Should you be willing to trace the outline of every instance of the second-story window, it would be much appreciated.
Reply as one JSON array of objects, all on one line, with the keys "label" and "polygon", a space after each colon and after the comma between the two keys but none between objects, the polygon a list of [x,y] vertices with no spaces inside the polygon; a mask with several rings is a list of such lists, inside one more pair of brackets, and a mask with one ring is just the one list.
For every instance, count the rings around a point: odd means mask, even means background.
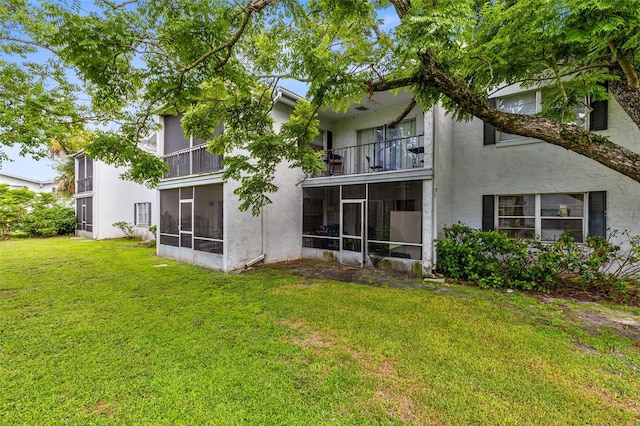
[{"label": "second-story window", "polygon": [[[543,94],[540,90],[534,91],[522,92],[497,98],[497,108],[501,111],[514,114],[533,115],[542,112]],[[573,111],[575,115],[575,119],[572,124],[582,127],[586,127],[587,123],[587,111],[586,102],[582,101]],[[506,133],[499,131],[498,142],[508,142],[530,138],[524,136]]]}]

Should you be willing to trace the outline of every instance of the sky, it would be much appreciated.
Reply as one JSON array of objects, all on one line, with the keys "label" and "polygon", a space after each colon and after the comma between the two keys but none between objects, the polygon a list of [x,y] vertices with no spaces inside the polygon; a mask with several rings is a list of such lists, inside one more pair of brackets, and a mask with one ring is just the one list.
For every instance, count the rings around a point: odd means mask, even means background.
[{"label": "sky", "polygon": [[12,175],[40,181],[47,181],[51,180],[59,174],[53,167],[56,164],[51,160],[47,158],[37,161],[29,157],[20,157],[18,147],[9,147],[3,146],[2,149],[12,161],[3,161],[0,165],[0,173],[4,173]]}]

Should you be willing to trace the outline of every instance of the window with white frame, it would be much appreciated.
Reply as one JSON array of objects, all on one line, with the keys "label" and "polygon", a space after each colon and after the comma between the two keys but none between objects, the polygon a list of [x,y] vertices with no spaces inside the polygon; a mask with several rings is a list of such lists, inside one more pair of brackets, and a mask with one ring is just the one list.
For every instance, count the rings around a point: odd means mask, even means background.
[{"label": "window with white frame", "polygon": [[[497,108],[501,111],[514,114],[533,115],[542,112],[542,106],[543,100],[541,91],[529,91],[497,98]],[[582,127],[586,127],[587,123],[587,109],[586,102],[582,102],[573,110],[576,118],[572,124]],[[508,142],[518,140],[527,139],[527,137],[518,135],[499,132],[498,142]]]},{"label": "window with white frame", "polygon": [[496,217],[497,223],[496,230],[506,233],[510,238],[537,238],[543,241],[555,241],[564,233],[568,233],[578,242],[584,242],[586,233],[586,206],[584,193],[558,193],[556,194],[502,195],[497,196],[497,213]]},{"label": "window with white frame", "polygon": [[[539,92],[535,91],[531,91],[498,98],[497,107],[500,111],[515,114],[533,115],[539,112]],[[499,137],[499,141],[504,142],[527,138],[523,136],[500,132]]]},{"label": "window with white frame", "polygon": [[134,207],[135,211],[135,216],[134,214],[135,222],[136,226],[151,226],[151,203],[146,202],[144,203],[136,203]]}]

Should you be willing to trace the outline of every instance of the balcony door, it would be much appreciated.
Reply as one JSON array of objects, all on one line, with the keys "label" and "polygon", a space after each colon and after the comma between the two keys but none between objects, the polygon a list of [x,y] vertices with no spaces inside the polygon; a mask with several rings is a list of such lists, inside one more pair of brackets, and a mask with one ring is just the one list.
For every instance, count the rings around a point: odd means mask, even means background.
[{"label": "balcony door", "polygon": [[406,168],[412,164],[408,150],[412,148],[416,148],[418,143],[417,138],[411,137],[416,135],[416,119],[409,119],[401,122],[393,127],[387,126],[379,126],[372,128],[360,130],[357,133],[358,152],[360,168],[360,172],[375,171],[398,170]]}]

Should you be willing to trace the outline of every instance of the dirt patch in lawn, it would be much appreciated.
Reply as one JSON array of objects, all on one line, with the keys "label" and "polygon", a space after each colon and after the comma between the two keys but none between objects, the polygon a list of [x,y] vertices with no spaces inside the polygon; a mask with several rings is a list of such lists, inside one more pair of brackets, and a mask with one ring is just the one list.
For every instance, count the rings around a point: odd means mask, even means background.
[{"label": "dirt patch in lawn", "polygon": [[376,286],[398,288],[428,288],[437,289],[434,285],[426,281],[421,278],[411,277],[405,273],[379,268],[364,268],[354,267],[333,262],[326,262],[310,260],[294,260],[258,266],[262,268],[281,270],[291,274],[298,275],[307,278],[312,278]]},{"label": "dirt patch in lawn", "polygon": [[637,313],[630,311],[625,311],[609,308],[596,302],[583,301],[572,299],[579,303],[576,307],[561,302],[568,299],[552,297],[545,295],[537,295],[538,299],[546,303],[561,303],[560,308],[567,318],[584,323],[586,331],[593,333],[598,333],[602,327],[608,327],[614,329],[618,335],[634,340],[640,348],[640,317]]}]

